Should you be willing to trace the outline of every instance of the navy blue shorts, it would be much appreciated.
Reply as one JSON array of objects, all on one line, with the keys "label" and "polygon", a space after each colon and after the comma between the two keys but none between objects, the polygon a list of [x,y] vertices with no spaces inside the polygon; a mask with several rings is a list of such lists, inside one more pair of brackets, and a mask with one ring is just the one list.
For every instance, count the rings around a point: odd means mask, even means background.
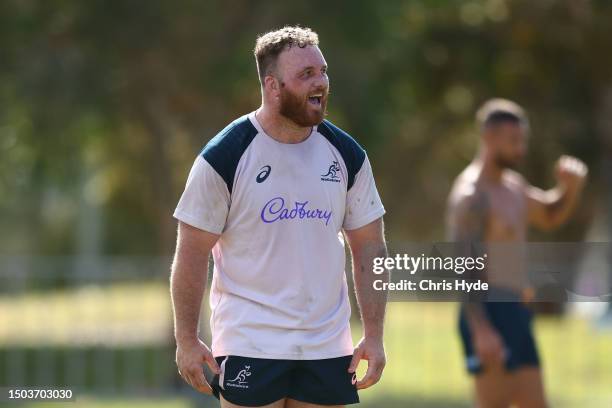
[{"label": "navy blue shorts", "polygon": [[286,360],[253,358],[230,355],[216,358],[222,373],[213,377],[209,382],[217,399],[220,393],[225,400],[237,405],[255,407],[269,404],[284,398],[288,398],[317,405],[345,405],[359,402],[356,386],[356,377],[347,371],[353,356],[344,356],[335,358],[316,360]]},{"label": "navy blue shorts", "polygon": [[[505,367],[509,372],[523,366],[539,366],[540,362],[532,328],[532,311],[519,301],[510,301],[508,302],[482,302],[483,308],[490,322],[502,337],[505,348]],[[463,306],[460,311],[459,325],[466,361],[466,367],[469,372],[475,374],[482,372],[482,365],[473,348],[472,337]]]}]

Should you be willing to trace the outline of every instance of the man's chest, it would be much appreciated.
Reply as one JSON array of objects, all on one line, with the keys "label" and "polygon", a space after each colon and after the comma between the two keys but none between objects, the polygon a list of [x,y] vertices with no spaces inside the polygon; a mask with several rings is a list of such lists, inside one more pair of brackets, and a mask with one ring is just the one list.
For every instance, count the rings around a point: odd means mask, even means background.
[{"label": "man's chest", "polygon": [[330,146],[318,143],[312,143],[301,146],[279,146],[272,144],[257,146],[245,154],[237,168],[231,201],[230,216],[234,215],[247,220],[265,224],[315,222],[328,226],[341,224],[346,200],[347,182],[346,168],[338,152]]},{"label": "man's chest", "polygon": [[488,225],[488,238],[492,240],[519,240],[524,238],[526,227],[526,204],[524,195],[514,187],[501,186],[501,187],[493,189],[488,192],[490,207]]}]

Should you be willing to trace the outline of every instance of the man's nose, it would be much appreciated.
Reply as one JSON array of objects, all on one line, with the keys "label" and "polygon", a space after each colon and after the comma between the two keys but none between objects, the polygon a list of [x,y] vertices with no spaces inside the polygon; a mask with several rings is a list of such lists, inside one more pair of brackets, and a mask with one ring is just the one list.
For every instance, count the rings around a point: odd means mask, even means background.
[{"label": "man's nose", "polygon": [[326,74],[322,73],[316,77],[314,83],[313,82],[314,87],[319,88],[326,90],[329,86],[329,80]]}]

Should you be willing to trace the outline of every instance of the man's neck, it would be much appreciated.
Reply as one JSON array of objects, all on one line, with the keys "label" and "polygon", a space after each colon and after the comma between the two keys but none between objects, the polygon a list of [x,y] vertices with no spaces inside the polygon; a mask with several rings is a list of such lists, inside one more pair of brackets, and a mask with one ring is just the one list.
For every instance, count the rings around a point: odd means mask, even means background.
[{"label": "man's neck", "polygon": [[475,161],[480,168],[480,177],[481,179],[494,184],[500,184],[502,179],[504,169],[499,166],[491,159],[483,155],[477,157]]},{"label": "man's neck", "polygon": [[312,130],[312,127],[301,127],[278,113],[273,111],[265,105],[264,105],[257,110],[255,115],[257,120],[264,131],[268,135],[279,142],[291,144],[299,143],[308,138]]}]

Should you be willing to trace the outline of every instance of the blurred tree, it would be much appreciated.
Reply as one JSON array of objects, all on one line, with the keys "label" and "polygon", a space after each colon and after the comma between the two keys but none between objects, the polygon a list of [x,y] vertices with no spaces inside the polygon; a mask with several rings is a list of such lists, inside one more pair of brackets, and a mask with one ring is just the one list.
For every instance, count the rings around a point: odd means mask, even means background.
[{"label": "blurred tree", "polygon": [[[477,139],[472,124],[473,112],[483,100],[496,95],[516,100],[529,110],[533,131],[525,173],[534,184],[550,186],[553,162],[562,151],[580,156],[592,167],[592,182],[578,220],[570,224],[556,239],[579,239],[599,200],[610,187],[599,172],[610,127],[599,126],[609,113],[603,108],[612,78],[612,55],[607,51],[612,33],[612,4],[604,1],[451,1],[411,1],[267,2],[263,4],[241,0],[119,2],[66,0],[50,2],[8,0],[0,3],[0,220],[3,232],[0,238],[0,252],[61,254],[88,251],[96,253],[171,253],[175,224],[171,216],[193,159],[207,140],[232,119],[257,107],[261,98],[251,50],[257,34],[289,23],[310,26],[320,33],[322,49],[329,63],[332,88],[330,118],[356,136],[370,154],[386,207],[389,235],[392,240],[442,240],[442,216],[451,181],[474,155]],[[101,235],[84,250],[83,239],[89,234]]]}]

